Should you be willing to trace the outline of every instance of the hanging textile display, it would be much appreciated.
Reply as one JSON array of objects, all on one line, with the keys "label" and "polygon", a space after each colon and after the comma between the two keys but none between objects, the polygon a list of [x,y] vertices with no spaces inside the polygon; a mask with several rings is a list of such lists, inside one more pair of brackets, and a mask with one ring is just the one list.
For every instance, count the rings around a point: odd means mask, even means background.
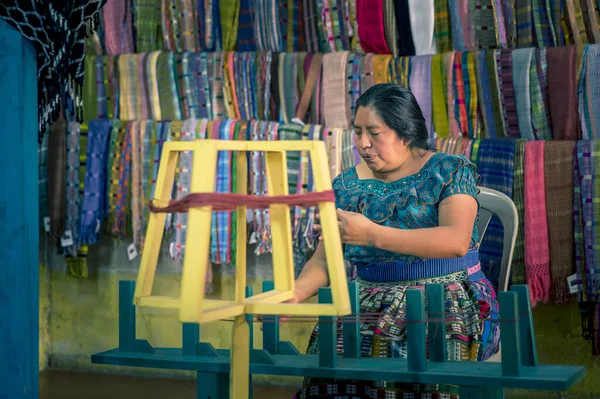
[{"label": "hanging textile display", "polygon": [[450,17],[449,0],[441,0],[437,1],[434,1],[434,34],[437,50],[441,53],[445,53],[450,51],[453,49]]},{"label": "hanging textile display", "polygon": [[237,51],[256,51],[256,46],[254,26],[255,22],[255,13],[253,2],[258,0],[240,0],[240,5],[237,34],[236,47]]},{"label": "hanging textile display", "polygon": [[[240,0],[219,0],[219,5],[222,40],[222,51],[235,51],[236,47],[236,42],[238,34],[239,19],[240,5],[241,5]],[[191,33],[196,32],[194,29]]]},{"label": "hanging textile display", "polygon": [[531,56],[536,58],[531,62],[529,75],[530,89],[531,109],[532,125],[535,139],[552,140],[552,133],[550,125],[547,103],[547,89],[546,74],[547,66],[546,62],[545,49],[536,49],[535,55]]},{"label": "hanging textile display", "polygon": [[386,38],[385,29],[385,19],[383,11],[384,0],[356,0],[357,4],[357,20],[359,29],[358,33],[361,38],[361,46],[366,53],[391,54]]}]

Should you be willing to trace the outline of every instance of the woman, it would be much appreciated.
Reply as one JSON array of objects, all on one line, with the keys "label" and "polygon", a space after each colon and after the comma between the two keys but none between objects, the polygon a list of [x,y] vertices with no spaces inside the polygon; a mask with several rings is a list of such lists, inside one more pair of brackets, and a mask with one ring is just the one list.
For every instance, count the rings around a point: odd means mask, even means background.
[{"label": "woman", "polygon": [[[447,322],[448,360],[484,361],[498,351],[499,342],[498,307],[494,290],[480,270],[477,248],[478,236],[476,221],[478,211],[476,167],[463,156],[429,152],[427,143],[428,137],[424,117],[411,91],[395,84],[380,84],[369,88],[357,101],[354,122],[357,148],[364,162],[344,172],[333,180],[341,239],[344,245],[344,256],[353,266],[360,293],[360,312],[380,315],[377,322],[360,322],[362,357],[406,357],[407,350],[405,313],[407,289],[434,283],[444,284],[446,312],[454,318]],[[298,398],[457,398],[458,388],[453,386],[402,384],[378,381],[345,381],[308,378],[297,395]],[[301,302],[315,295],[320,287],[329,286],[324,249],[321,244],[304,267],[296,282],[296,296],[293,302]],[[318,328],[314,329],[307,352],[315,355],[319,351]],[[342,335],[338,333],[338,348],[342,347]]]}]

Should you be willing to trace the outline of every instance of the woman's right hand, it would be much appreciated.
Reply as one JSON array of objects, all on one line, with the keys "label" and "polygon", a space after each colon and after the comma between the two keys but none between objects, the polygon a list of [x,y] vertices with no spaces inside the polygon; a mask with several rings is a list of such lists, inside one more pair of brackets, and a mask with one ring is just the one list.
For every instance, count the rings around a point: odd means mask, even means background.
[{"label": "woman's right hand", "polygon": [[315,221],[313,225],[313,231],[315,235],[318,235],[319,242],[323,240],[322,229],[320,223],[320,215],[317,211],[317,213],[315,216]]}]

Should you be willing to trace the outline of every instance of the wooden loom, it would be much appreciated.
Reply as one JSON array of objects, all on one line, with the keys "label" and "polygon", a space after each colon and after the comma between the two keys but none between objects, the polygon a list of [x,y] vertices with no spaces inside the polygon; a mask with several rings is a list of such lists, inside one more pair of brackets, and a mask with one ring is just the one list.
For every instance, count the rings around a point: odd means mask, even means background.
[{"label": "wooden loom", "polygon": [[[585,376],[585,368],[577,366],[538,365],[528,286],[513,286],[512,291],[499,293],[502,340],[502,363],[447,361],[443,285],[429,285],[426,290],[408,289],[406,310],[408,353],[407,359],[379,358],[360,358],[358,287],[353,283],[347,284],[334,203],[319,203],[331,287],[319,290],[319,304],[287,304],[281,303],[293,297],[294,285],[290,212],[288,205],[276,204],[270,206],[273,247],[274,281],[263,283],[263,293],[256,295],[246,285],[246,206],[237,207],[237,251],[235,301],[208,300],[204,298],[204,285],[209,248],[211,207],[189,208],[187,237],[198,245],[186,245],[180,298],[153,296],[152,289],[166,217],[164,212],[152,213],[137,282],[121,281],[119,287],[119,348],[91,356],[94,363],[197,371],[197,399],[245,399],[251,397],[251,374],[279,375],[460,385],[461,399],[476,398],[502,399],[504,388],[566,390]],[[308,151],[311,157],[316,190],[322,192],[332,189],[324,143],[307,141],[257,142],[204,140],[193,142],[172,142],[164,144],[155,191],[157,204],[169,204],[179,151],[193,151],[194,157],[191,193],[213,193],[218,151],[238,151],[238,192],[245,192],[247,185],[246,151],[266,151],[269,196],[287,195],[286,151]],[[154,348],[145,340],[136,338],[136,306],[178,309],[182,323],[182,348]],[[279,341],[278,315],[318,316],[320,332],[320,355],[302,355],[291,343]],[[201,324],[230,318],[234,317],[232,351],[215,349],[210,343],[199,342]],[[263,349],[253,349],[253,315],[271,315],[271,322],[264,323]],[[342,317],[344,340],[344,357],[338,357],[336,335],[338,317]]]},{"label": "wooden loom", "polygon": [[[134,296],[135,306],[178,309],[180,321],[184,323],[205,323],[234,317],[230,384],[231,398],[248,398],[249,354],[249,342],[250,336],[246,314],[267,315],[344,316],[350,313],[351,309],[335,206],[333,202],[318,203],[333,300],[330,304],[289,304],[283,303],[295,296],[295,286],[290,206],[285,204],[274,204],[270,206],[274,290],[246,298],[246,206],[239,205],[236,212],[237,230],[235,296],[233,301],[205,299],[204,286],[210,252],[211,218],[212,206],[206,206],[188,209],[187,243],[184,255],[180,298],[153,296],[152,290],[165,223],[166,213],[151,213]],[[313,141],[277,141],[271,142],[249,141],[198,140],[191,142],[169,142],[164,144],[155,187],[154,202],[160,204],[170,203],[179,152],[189,151],[193,154],[190,193],[214,193],[215,187],[217,156],[219,151],[237,151],[237,193],[246,193],[248,171],[247,152],[265,152],[269,196],[284,196],[289,194],[288,188],[286,151],[307,151],[311,159],[316,192],[324,192],[332,189],[327,156],[324,143]]]}]

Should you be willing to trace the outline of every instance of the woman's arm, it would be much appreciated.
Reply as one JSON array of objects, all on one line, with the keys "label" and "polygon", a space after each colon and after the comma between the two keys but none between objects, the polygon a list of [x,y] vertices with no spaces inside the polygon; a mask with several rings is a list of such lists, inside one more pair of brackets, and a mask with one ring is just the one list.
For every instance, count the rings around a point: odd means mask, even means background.
[{"label": "woman's arm", "polygon": [[472,236],[473,227],[478,210],[478,203],[471,195],[459,194],[445,198],[438,206],[438,220],[439,226],[430,228],[416,229],[409,230],[382,226],[371,221],[361,214],[339,210],[337,212],[342,242],[346,244],[360,246],[369,246],[388,251],[425,258],[447,258],[464,256],[469,249]]},{"label": "woman's arm", "polygon": [[329,286],[329,281],[325,251],[323,245],[323,241],[319,241],[318,247],[310,260],[306,263],[296,281],[295,286],[296,296],[293,300],[298,303],[302,302],[311,297],[317,294],[319,288]]},{"label": "woman's arm", "polygon": [[478,204],[472,196],[462,194],[448,197],[441,202],[438,207],[439,221],[439,227],[408,230],[386,227],[372,223],[369,230],[370,245],[383,250],[426,258],[447,258],[464,256],[468,251],[470,246],[474,224],[478,210]]}]

